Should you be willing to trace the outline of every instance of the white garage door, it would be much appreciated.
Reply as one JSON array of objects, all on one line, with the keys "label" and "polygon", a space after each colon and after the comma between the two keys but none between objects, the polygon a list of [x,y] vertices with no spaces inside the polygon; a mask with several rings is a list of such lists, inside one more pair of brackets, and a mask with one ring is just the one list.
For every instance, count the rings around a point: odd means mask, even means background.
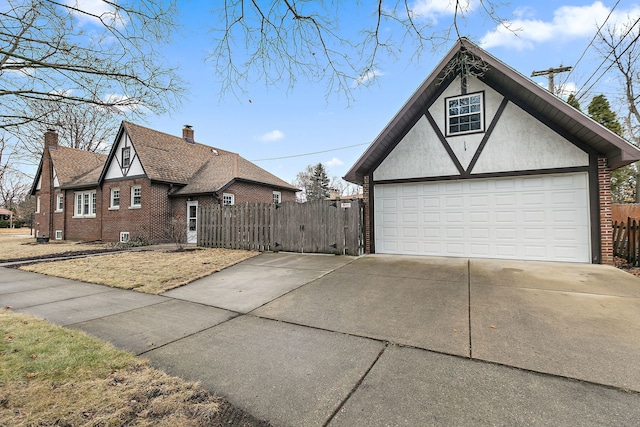
[{"label": "white garage door", "polygon": [[590,262],[590,236],[588,186],[588,175],[583,173],[416,183],[376,185],[374,190],[375,252],[380,253],[493,258],[582,262]]}]

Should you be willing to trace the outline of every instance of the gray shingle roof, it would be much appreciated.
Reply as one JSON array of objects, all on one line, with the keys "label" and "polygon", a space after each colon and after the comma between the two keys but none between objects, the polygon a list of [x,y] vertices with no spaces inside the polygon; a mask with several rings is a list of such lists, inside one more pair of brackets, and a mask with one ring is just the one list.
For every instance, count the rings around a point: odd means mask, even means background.
[{"label": "gray shingle roof", "polygon": [[147,176],[153,180],[186,185],[174,194],[190,194],[209,193],[219,190],[234,180],[241,180],[262,183],[285,190],[298,191],[298,189],[290,184],[243,158],[236,153],[205,145],[197,142],[191,143],[182,138],[157,131],[125,121],[122,126],[129,136],[135,151]]},{"label": "gray shingle roof", "polygon": [[50,149],[50,153],[60,186],[67,188],[71,187],[94,186],[98,184],[98,181],[106,160],[107,156],[103,154],[95,153],[83,150],[65,147],[58,147],[55,149]]}]

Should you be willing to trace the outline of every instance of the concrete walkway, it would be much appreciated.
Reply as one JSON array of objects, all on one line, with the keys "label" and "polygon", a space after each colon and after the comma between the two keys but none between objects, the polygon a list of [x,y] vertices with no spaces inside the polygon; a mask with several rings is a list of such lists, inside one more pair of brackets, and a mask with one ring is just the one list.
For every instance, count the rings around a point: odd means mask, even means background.
[{"label": "concrete walkway", "polygon": [[264,254],[159,297],[0,268],[0,305],[39,316],[61,325],[80,329],[148,358],[153,365],[190,380],[195,380],[249,413],[276,426],[465,425],[636,425],[640,417],[640,280],[610,266],[374,255],[361,258],[280,253]]}]

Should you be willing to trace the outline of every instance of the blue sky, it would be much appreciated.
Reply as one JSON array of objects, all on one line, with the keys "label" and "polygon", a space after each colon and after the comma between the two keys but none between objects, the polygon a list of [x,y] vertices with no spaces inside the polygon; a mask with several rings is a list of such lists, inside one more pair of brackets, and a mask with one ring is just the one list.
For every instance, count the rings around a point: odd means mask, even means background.
[{"label": "blue sky", "polygon": [[[183,28],[165,52],[170,63],[180,67],[180,74],[190,85],[190,91],[182,106],[171,114],[148,117],[147,126],[179,136],[183,124],[194,126],[196,141],[236,152],[289,182],[309,164],[324,163],[330,176],[342,177],[427,76],[455,41],[434,52],[426,52],[417,62],[410,48],[379,64],[376,81],[368,87],[354,85],[351,103],[337,93],[328,93],[325,84],[310,83],[301,78],[291,91],[286,87],[266,87],[260,82],[244,88],[246,95],[220,97],[220,81],[214,74],[214,67],[203,60],[211,48],[212,2],[193,0],[179,2],[180,18]],[[562,65],[573,66],[586,49],[597,29],[617,3],[608,23],[621,22],[640,17],[640,2],[626,0],[578,1],[514,1],[498,9],[498,14],[512,22],[512,28],[520,29],[515,34],[501,29],[479,12],[479,3],[472,0],[462,33],[504,62],[528,77],[533,70],[541,70]],[[597,51],[590,47],[566,82],[568,89],[580,88],[603,60]],[[451,23],[450,9],[442,6],[446,1],[410,1],[423,15],[423,19],[432,19],[437,30]],[[582,102],[584,108],[594,94],[605,93],[613,104],[619,91],[606,76],[600,80]],[[359,13],[343,13],[340,23],[342,28],[357,27],[359,22],[350,21],[375,10],[367,11],[376,3],[365,1],[359,7]],[[285,157],[355,145],[366,144],[347,149],[291,158]],[[535,81],[546,87],[547,79],[539,76]],[[557,83],[564,81],[566,74],[558,77]]]}]

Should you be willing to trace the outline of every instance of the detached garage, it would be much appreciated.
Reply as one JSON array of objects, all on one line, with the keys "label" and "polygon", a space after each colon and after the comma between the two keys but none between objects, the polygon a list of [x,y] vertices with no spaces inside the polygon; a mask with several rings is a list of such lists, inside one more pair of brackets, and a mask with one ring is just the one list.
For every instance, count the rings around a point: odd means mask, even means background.
[{"label": "detached garage", "polygon": [[612,263],[612,230],[610,206],[610,171],[640,159],[639,150],[467,40],[461,39],[376,139],[344,178],[364,186],[366,239],[367,253],[377,253],[598,263]]}]

